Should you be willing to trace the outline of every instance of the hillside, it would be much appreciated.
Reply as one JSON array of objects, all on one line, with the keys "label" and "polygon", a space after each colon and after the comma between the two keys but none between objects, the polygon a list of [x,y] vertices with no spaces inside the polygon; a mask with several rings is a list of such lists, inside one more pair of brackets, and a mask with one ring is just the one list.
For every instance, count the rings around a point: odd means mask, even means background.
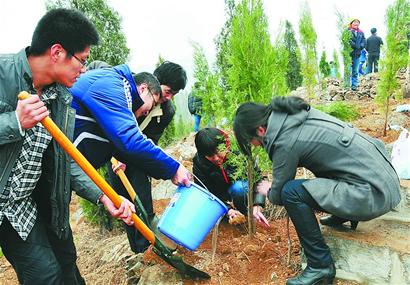
[{"label": "hillside", "polygon": [[[253,239],[249,239],[245,225],[233,226],[222,223],[219,228],[216,253],[213,260],[210,234],[196,252],[191,252],[182,248],[178,248],[178,253],[183,256],[185,261],[207,272],[212,276],[211,280],[198,282],[183,281],[175,270],[157,258],[150,250],[143,255],[135,255],[129,250],[126,234],[122,232],[101,232],[82,218],[78,204],[77,197],[73,197],[71,208],[72,226],[78,253],[78,265],[88,284],[233,284],[284,284],[287,278],[296,274],[300,270],[299,243],[293,227],[290,222],[290,238],[292,242],[290,262],[287,262],[288,248],[287,219],[283,218],[271,221],[272,228],[268,229],[257,227],[257,233]],[[359,108],[360,116],[352,124],[372,136],[380,139],[389,144],[396,140],[400,132],[392,129],[388,130],[387,136],[383,138],[382,133],[384,117],[379,111],[370,95],[356,96],[349,99],[349,103],[353,103]],[[192,165],[191,159],[195,151],[193,144],[193,134],[168,148],[168,152],[190,169]],[[18,284],[15,273],[3,256],[0,260],[0,285],[11,285]],[[389,121],[389,125],[398,125],[410,129],[409,113],[400,113],[392,112]],[[154,204],[156,213],[160,214],[169,202],[169,198],[156,200]],[[175,187],[168,182],[155,181],[154,198],[159,188],[168,188],[170,193]],[[410,104],[410,99],[405,99],[401,102],[391,101],[392,107],[402,104]],[[350,282],[337,280],[337,284],[357,284]]]}]

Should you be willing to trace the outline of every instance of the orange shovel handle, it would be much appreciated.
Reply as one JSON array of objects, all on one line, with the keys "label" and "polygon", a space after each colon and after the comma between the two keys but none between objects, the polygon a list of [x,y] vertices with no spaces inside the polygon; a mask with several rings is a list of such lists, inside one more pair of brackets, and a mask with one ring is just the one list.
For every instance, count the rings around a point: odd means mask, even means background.
[{"label": "orange shovel handle", "polygon": [[[43,126],[47,129],[52,136],[59,144],[76,162],[80,167],[90,178],[102,191],[113,203],[115,207],[119,208],[122,202],[121,198],[97,171],[91,164],[72,143],[53,121],[51,118],[47,117],[40,121]],[[155,243],[155,238],[154,234],[142,221],[134,212],[132,218],[134,225],[141,233],[144,237],[154,245]],[[18,96],[20,100],[28,98],[30,95],[26,91],[22,91]]]}]

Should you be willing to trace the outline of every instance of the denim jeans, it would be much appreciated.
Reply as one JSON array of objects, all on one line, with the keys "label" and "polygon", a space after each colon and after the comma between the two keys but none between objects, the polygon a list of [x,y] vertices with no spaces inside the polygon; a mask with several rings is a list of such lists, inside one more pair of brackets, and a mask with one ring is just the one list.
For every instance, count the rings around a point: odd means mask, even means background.
[{"label": "denim jeans", "polygon": [[197,132],[199,131],[200,127],[201,116],[196,114],[194,114],[194,131]]},{"label": "denim jeans", "polygon": [[282,202],[290,217],[294,225],[305,254],[307,258],[308,266],[315,268],[324,268],[329,266],[333,261],[331,256],[329,247],[326,244],[322,235],[315,215],[313,209],[324,211],[321,208],[308,192],[302,185],[306,180],[302,179],[288,181],[284,186],[281,194]]},{"label": "denim jeans", "polygon": [[242,214],[247,215],[247,201],[248,185],[248,181],[244,180],[238,180],[233,185],[232,184],[228,190],[229,195],[230,195],[237,210],[241,212]]},{"label": "denim jeans", "polygon": [[352,72],[351,85],[352,88],[357,88],[358,86],[358,78],[359,70],[360,58],[358,57],[356,58],[352,58],[352,62],[351,71]]}]

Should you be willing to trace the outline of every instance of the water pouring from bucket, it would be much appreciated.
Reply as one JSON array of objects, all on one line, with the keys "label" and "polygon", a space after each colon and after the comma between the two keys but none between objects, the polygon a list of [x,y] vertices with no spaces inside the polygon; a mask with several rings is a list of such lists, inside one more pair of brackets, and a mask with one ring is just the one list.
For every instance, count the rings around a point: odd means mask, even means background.
[{"label": "water pouring from bucket", "polygon": [[196,250],[221,217],[227,213],[228,209],[223,202],[211,193],[195,183],[191,183],[191,187],[179,186],[169,204],[162,215],[158,224],[158,230],[167,237],[176,243],[190,250]]}]

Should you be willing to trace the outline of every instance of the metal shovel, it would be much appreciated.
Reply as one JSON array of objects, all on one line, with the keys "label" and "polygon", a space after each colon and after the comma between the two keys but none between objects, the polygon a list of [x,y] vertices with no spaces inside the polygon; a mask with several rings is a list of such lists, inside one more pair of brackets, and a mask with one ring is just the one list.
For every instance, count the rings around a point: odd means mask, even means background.
[{"label": "metal shovel", "polygon": [[[122,201],[120,197],[91,164],[72,143],[53,121],[48,116],[41,121],[42,125],[47,129],[52,136],[69,155],[81,168],[112,202],[118,209],[120,206]],[[152,230],[146,226],[138,216],[133,213],[132,218],[134,225],[141,233],[154,247],[154,252],[166,262],[177,269],[181,273],[191,278],[206,279],[211,278],[208,274],[192,266],[185,263],[182,259],[182,257],[173,255],[171,251],[161,243]],[[22,91],[18,96],[19,100],[27,99],[30,95],[26,91]]]}]

